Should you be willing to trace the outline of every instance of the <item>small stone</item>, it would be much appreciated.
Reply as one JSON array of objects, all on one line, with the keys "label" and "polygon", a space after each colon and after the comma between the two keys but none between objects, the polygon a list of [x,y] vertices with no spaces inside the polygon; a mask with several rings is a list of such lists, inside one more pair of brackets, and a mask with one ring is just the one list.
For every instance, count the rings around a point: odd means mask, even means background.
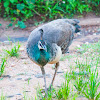
[{"label": "small stone", "polygon": [[22,95],[19,93],[17,94],[15,95]]},{"label": "small stone", "polygon": [[98,35],[95,33],[93,33],[93,35]]},{"label": "small stone", "polygon": [[23,100],[21,99],[23,98],[19,99],[17,100]]},{"label": "small stone", "polygon": [[14,97],[14,95],[10,95],[5,97],[10,98]]},{"label": "small stone", "polygon": [[79,31],[77,34],[77,35],[81,35]]},{"label": "small stone", "polygon": [[3,44],[6,45],[11,45],[12,43],[12,41],[4,41]]},{"label": "small stone", "polygon": [[35,77],[38,78],[43,78],[43,75],[41,74],[36,74]]},{"label": "small stone", "polygon": [[32,92],[30,91],[23,91],[26,92]]},{"label": "small stone", "polygon": [[21,51],[24,51],[24,48],[22,47],[18,49]]},{"label": "small stone", "polygon": [[61,69],[58,69],[57,73],[60,74],[60,73],[64,73],[65,72]]},{"label": "small stone", "polygon": [[63,71],[59,71],[56,73],[65,73]]},{"label": "small stone", "polygon": [[77,47],[82,47],[79,45],[77,45]]},{"label": "small stone", "polygon": [[22,80],[22,78],[18,78],[15,80]]},{"label": "small stone", "polygon": [[[38,78],[43,78],[43,75],[41,74],[36,74],[35,77]],[[50,74],[46,74],[46,77],[51,78],[51,75]]]},{"label": "small stone", "polygon": [[26,79],[24,80],[26,81],[31,80],[33,78],[28,78]]},{"label": "small stone", "polygon": [[1,77],[6,78],[11,78],[11,76],[9,75],[4,75]]},{"label": "small stone", "polygon": [[89,42],[85,42],[85,44],[89,44]]},{"label": "small stone", "polygon": [[11,66],[12,67],[14,67],[16,65],[12,63]]},{"label": "small stone", "polygon": [[97,23],[100,23],[100,21],[97,21]]}]

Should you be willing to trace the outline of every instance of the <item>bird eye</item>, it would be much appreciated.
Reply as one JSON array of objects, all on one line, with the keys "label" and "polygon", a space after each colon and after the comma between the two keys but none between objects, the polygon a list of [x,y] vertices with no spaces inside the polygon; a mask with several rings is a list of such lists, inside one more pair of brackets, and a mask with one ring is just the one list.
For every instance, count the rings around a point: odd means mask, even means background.
[{"label": "bird eye", "polygon": [[40,46],[42,47],[41,43]]}]

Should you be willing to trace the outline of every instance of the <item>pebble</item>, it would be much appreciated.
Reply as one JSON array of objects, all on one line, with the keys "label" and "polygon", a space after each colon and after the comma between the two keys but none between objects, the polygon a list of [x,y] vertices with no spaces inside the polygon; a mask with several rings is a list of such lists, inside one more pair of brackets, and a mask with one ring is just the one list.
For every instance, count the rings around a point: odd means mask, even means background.
[{"label": "pebble", "polygon": [[63,71],[59,71],[56,73],[65,73]]},{"label": "pebble", "polygon": [[18,78],[15,80],[22,80],[22,78]]},{"label": "pebble", "polygon": [[10,98],[14,97],[14,95],[10,95],[5,97]]},{"label": "pebble", "polygon": [[3,45],[12,45],[12,41],[5,41],[4,40]]},{"label": "pebble", "polygon": [[11,67],[15,67],[15,63],[14,65],[12,62]]},{"label": "pebble", "polygon": [[57,73],[60,74],[60,73],[64,73],[65,72],[61,69],[58,69]]},{"label": "pebble", "polygon": [[82,47],[79,45],[77,45],[77,47]]},{"label": "pebble", "polygon": [[[36,74],[35,77],[38,78],[43,78],[43,75],[41,74]],[[46,77],[51,78],[51,75],[50,74],[46,74]]]},{"label": "pebble", "polygon": [[26,78],[25,81],[31,80],[33,78]]},{"label": "pebble", "polygon": [[19,93],[17,94],[15,95],[22,95]]},{"label": "pebble", "polygon": [[17,100],[21,100],[23,99],[19,99]]},{"label": "pebble", "polygon": [[93,33],[93,35],[98,35],[95,33]]},{"label": "pebble", "polygon": [[30,91],[23,91],[26,92],[32,92]]},{"label": "pebble", "polygon": [[89,42],[85,42],[85,44],[89,44]]},{"label": "pebble", "polygon": [[19,51],[24,51],[24,48],[22,46],[20,49],[19,47]]},{"label": "pebble", "polygon": [[79,33],[81,32],[78,32],[77,35],[83,35]]},{"label": "pebble", "polygon": [[97,21],[97,23],[100,23],[100,21]]},{"label": "pebble", "polygon": [[4,75],[1,77],[6,78],[11,78],[11,76],[9,75]]}]

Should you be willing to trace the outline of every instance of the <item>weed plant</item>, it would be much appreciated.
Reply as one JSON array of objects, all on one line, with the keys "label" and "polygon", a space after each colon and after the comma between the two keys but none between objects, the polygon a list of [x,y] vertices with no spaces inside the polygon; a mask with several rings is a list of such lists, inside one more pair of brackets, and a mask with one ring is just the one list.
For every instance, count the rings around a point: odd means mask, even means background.
[{"label": "weed plant", "polygon": [[[42,95],[39,95],[40,99],[42,96],[42,100],[67,100],[67,99],[70,100],[78,100],[76,99],[80,97],[80,96],[88,99],[89,100],[100,100],[100,92],[99,87],[100,89],[100,77],[98,71],[98,69],[100,64],[99,60],[100,60],[99,56],[100,58],[100,41],[96,42],[98,43],[87,44],[83,44],[79,49],[78,47],[78,50],[82,49],[83,51],[82,50],[79,56],[78,54],[78,57],[82,57],[84,59],[83,61],[77,60],[75,62],[76,65],[73,67],[72,65],[70,71],[68,72],[66,72],[65,77],[65,81],[61,86],[61,87],[54,89],[56,91],[52,93],[53,92],[48,91],[49,94],[53,94],[50,97],[50,99],[46,98],[44,99],[44,97],[39,89],[38,93]],[[85,52],[89,52],[88,53],[85,58],[84,54]],[[37,98],[36,100],[38,100]]]},{"label": "weed plant", "polygon": [[99,100],[100,98],[100,92],[98,93],[97,91],[100,85],[100,78],[98,78],[98,72],[97,68],[93,69],[95,70],[89,69],[90,74],[89,75],[89,79],[87,80],[87,84],[84,85],[85,88],[82,92],[85,96],[87,98],[90,100]]},{"label": "weed plant", "polygon": [[3,58],[2,61],[0,68],[0,75],[1,77],[4,72],[6,60],[7,59]]},{"label": "weed plant", "polygon": [[17,45],[15,44],[14,43],[14,47],[10,49],[12,50],[5,50],[10,57],[14,57],[12,56],[17,57],[19,56],[18,50],[19,51],[20,46],[19,41]]},{"label": "weed plant", "polygon": [[3,93],[2,91],[1,93],[0,100],[6,100],[6,98]]}]

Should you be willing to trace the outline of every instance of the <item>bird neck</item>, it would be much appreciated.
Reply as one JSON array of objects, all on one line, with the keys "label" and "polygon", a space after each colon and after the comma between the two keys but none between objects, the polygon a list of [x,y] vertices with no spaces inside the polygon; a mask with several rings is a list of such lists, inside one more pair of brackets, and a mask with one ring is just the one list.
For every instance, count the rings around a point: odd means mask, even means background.
[{"label": "bird neck", "polygon": [[33,51],[34,51],[34,58],[36,62],[37,63],[42,66],[46,65],[48,62],[50,58],[50,55],[48,51],[47,52],[44,50],[39,50],[37,46],[36,45]]}]

